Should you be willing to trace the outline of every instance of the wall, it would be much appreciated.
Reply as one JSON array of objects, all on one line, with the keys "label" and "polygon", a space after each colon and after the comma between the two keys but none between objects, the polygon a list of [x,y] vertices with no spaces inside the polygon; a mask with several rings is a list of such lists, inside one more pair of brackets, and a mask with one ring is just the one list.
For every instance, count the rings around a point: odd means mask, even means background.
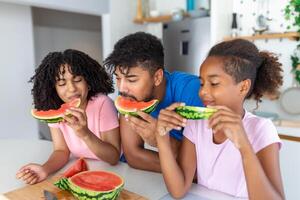
[{"label": "wall", "polygon": [[109,12],[109,0],[84,0],[84,4],[82,0],[30,0],[0,0],[0,1],[5,2],[19,4],[29,6],[34,6],[44,8],[54,9],[58,10],[74,12],[89,14],[98,15]]},{"label": "wall", "polygon": [[[234,0],[234,11],[237,12],[239,29],[239,35],[250,35],[254,33],[254,29],[258,29],[257,20],[258,16],[263,15],[271,19],[268,22],[269,26],[269,30],[265,31],[270,33],[277,32],[283,32],[296,30],[294,28],[290,29],[287,29],[287,26],[293,23],[285,20],[283,11],[285,6],[288,1],[287,0],[281,1],[274,1],[266,0],[262,2],[258,1],[242,1]],[[281,88],[281,92],[284,92],[285,90],[293,85],[293,76],[290,72],[292,68],[291,65],[290,56],[293,52],[296,47],[297,42],[286,39],[274,39],[270,40],[257,40],[253,42],[262,50],[266,50],[274,53],[279,56],[279,60],[283,66],[283,76],[284,78],[283,85]],[[300,120],[300,115],[292,115],[285,112],[280,105],[280,101],[272,101],[265,99],[260,105],[258,111],[270,112],[274,112],[278,114],[280,118],[294,120]],[[256,107],[255,102],[251,100],[246,103],[248,109],[252,109]]]},{"label": "wall", "polygon": [[4,3],[0,3],[0,30],[1,34],[0,41],[0,53],[1,57],[0,62],[1,71],[0,75],[1,95],[1,102],[0,109],[2,114],[0,115],[1,127],[0,138],[32,138],[37,137],[37,126],[36,121],[31,117],[30,112],[32,99],[30,93],[31,86],[27,83],[33,73],[34,67],[34,58],[33,35],[31,15],[30,7]]},{"label": "wall", "polygon": [[[229,36],[231,32],[230,30],[233,12],[237,12],[237,19],[239,30],[239,36],[250,35],[254,34],[253,28],[257,28],[256,21],[255,19],[262,13],[272,19],[272,21],[268,21],[270,30],[267,32],[279,32],[292,31],[296,29],[287,30],[287,26],[292,23],[285,21],[283,14],[283,10],[288,0],[280,1],[281,0],[273,1],[268,0],[260,1],[247,1],[233,0],[223,1],[212,0],[211,5],[212,9],[211,13],[212,23],[212,44],[222,41],[224,37]],[[257,45],[260,50],[265,50],[273,52],[279,56],[279,61],[283,64],[284,76],[284,82],[281,88],[282,93],[287,88],[292,86],[293,78],[292,74],[290,73],[291,69],[291,65],[290,56],[293,52],[296,46],[296,42],[286,39],[274,39],[270,40],[258,40],[252,41]],[[263,98],[263,102],[261,102],[257,111],[268,112],[274,112],[278,114],[281,119],[298,120],[300,119],[300,115],[291,115],[285,112],[281,107],[279,101],[271,101]],[[256,102],[251,100],[246,102],[246,108],[249,110],[256,108]]]}]

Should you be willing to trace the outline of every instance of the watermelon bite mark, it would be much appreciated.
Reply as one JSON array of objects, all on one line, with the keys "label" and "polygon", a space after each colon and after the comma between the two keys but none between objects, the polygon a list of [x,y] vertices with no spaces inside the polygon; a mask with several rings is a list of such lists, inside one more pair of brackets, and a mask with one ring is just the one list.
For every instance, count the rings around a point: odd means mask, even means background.
[{"label": "watermelon bite mark", "polygon": [[77,98],[67,103],[62,104],[60,108],[55,110],[51,109],[46,111],[33,109],[31,111],[32,116],[37,119],[44,122],[49,123],[57,123],[63,120],[63,117],[67,109],[71,108],[72,107],[79,107],[81,102],[80,98]]},{"label": "watermelon bite mark", "polygon": [[146,113],[150,113],[154,110],[157,105],[159,101],[156,99],[146,102],[142,102],[135,101],[125,98],[121,96],[118,96],[115,101],[115,105],[117,109],[120,113],[125,115],[126,114],[134,116],[138,116],[137,111],[138,110],[142,111]]}]

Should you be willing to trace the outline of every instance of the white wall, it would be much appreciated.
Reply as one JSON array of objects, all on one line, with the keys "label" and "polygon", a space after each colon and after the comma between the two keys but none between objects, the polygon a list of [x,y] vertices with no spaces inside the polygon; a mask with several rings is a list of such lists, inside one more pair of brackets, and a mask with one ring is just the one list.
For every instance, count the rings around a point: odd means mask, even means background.
[{"label": "white wall", "polygon": [[67,12],[56,11],[52,10],[37,8],[32,9],[33,16],[34,34],[36,59],[36,63],[39,64],[44,57],[51,51],[62,51],[69,48],[77,49],[86,53],[96,60],[100,63],[102,63],[102,44],[101,21],[101,16],[95,16],[82,14]]},{"label": "white wall", "polygon": [[37,125],[36,120],[32,118],[30,112],[32,100],[30,91],[31,85],[27,82],[34,72],[34,58],[33,35],[31,15],[30,7],[3,3],[0,3],[0,30],[1,34],[0,41],[0,56],[1,54],[0,65],[1,71],[0,75],[1,95],[1,102],[0,106],[1,114],[0,119],[1,125],[0,138],[5,138],[9,137],[14,138],[37,138]]},{"label": "white wall", "polygon": [[33,6],[51,9],[74,12],[89,14],[98,15],[100,16],[101,14],[110,12],[109,11],[109,0],[0,0],[0,1],[4,2],[20,4],[29,6]]}]

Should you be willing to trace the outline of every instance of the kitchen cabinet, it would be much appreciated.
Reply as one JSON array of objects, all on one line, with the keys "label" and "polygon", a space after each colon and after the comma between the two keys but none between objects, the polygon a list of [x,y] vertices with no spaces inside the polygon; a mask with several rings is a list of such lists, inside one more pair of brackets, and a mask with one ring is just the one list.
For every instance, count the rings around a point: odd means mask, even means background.
[{"label": "kitchen cabinet", "polygon": [[281,149],[280,152],[280,160],[281,172],[285,191],[286,199],[300,199],[300,189],[299,191],[300,181],[300,142],[282,139],[283,144]]}]

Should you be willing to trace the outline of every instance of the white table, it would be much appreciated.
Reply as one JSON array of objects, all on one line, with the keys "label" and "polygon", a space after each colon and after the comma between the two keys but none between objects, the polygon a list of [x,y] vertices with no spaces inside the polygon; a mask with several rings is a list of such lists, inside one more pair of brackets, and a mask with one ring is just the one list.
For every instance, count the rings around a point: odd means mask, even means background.
[{"label": "white table", "polygon": [[[52,146],[51,142],[40,140],[0,140],[1,163],[0,166],[0,193],[3,193],[25,186],[25,184],[15,178],[15,174],[20,167],[30,162],[39,163],[45,162],[52,151]],[[163,198],[168,198],[168,194],[161,174],[147,171],[133,169],[126,164],[120,162],[117,166],[112,166],[104,162],[92,160],[88,160],[88,164],[91,170],[106,170],[115,172],[124,178],[125,182],[125,189],[134,192],[152,200]],[[207,189],[199,185],[193,184],[193,185],[189,193],[197,195],[197,199],[201,199],[235,200],[239,199],[224,194],[222,193]],[[63,171],[73,163],[76,159],[71,159],[67,166],[66,166],[60,171]]]}]

